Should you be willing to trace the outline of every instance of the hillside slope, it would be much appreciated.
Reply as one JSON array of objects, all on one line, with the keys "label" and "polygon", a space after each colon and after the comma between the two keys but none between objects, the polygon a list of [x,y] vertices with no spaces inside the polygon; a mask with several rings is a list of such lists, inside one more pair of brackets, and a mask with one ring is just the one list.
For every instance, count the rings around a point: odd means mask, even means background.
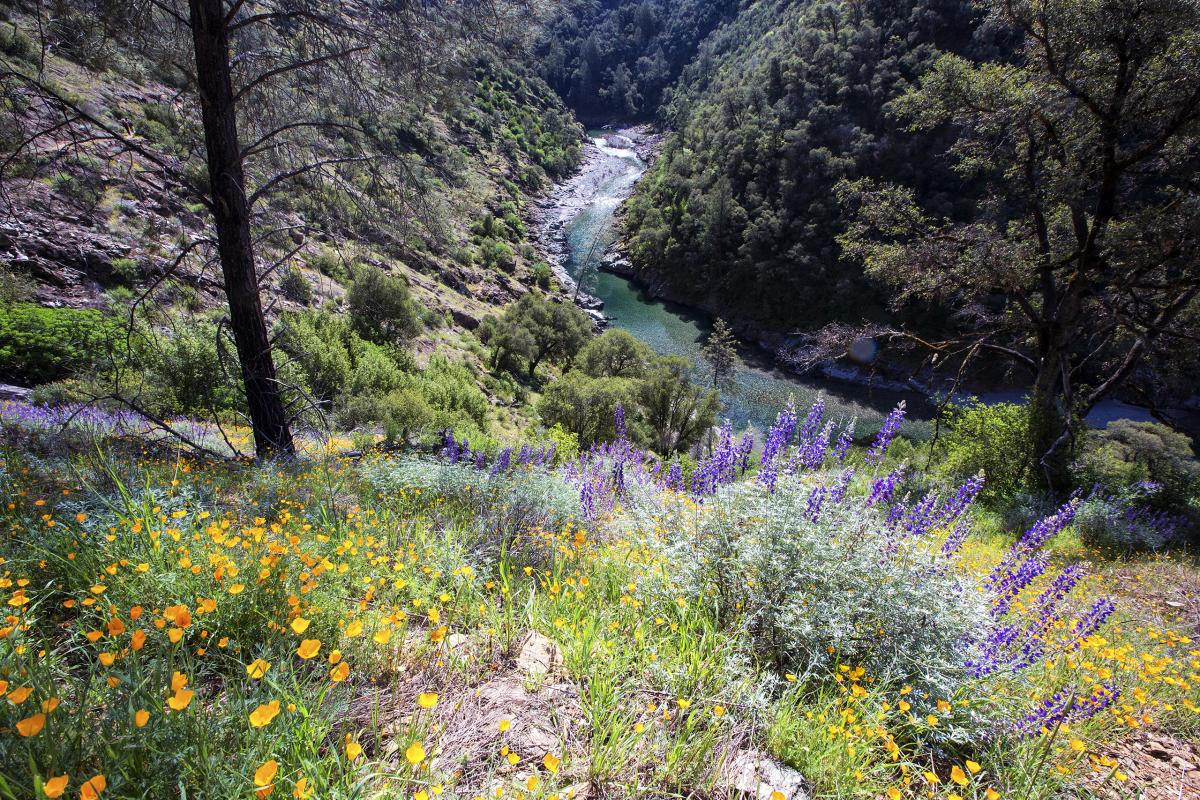
[{"label": "hillside slope", "polygon": [[[557,98],[527,66],[521,52],[477,42],[465,63],[442,65],[422,77],[422,86],[397,75],[395,89],[405,100],[392,106],[392,117],[373,121],[382,151],[375,173],[342,166],[300,177],[263,206],[256,219],[263,268],[277,264],[264,278],[272,312],[306,305],[279,287],[294,270],[313,285],[313,306],[339,307],[351,263],[365,263],[404,277],[425,309],[459,329],[475,327],[483,314],[526,293],[542,273],[519,216],[526,198],[571,170],[579,158],[581,131]],[[88,112],[161,160],[166,170],[149,169],[148,158],[115,141],[81,135],[82,127],[30,93],[7,84],[1,133],[4,153],[13,152],[31,132],[53,127],[5,163],[0,259],[5,264],[6,295],[47,305],[113,309],[163,279],[184,246],[208,236],[207,215],[195,189],[205,178],[197,110],[188,104],[179,74],[119,39],[108,39],[80,13],[65,12],[49,32],[43,64],[35,16],[19,7],[6,11],[0,29],[3,57],[18,69],[38,74],[68,97],[79,98]],[[188,257],[172,272],[176,281],[158,299],[199,308],[217,307],[223,302],[218,272],[208,260]],[[346,144],[324,131],[313,135],[293,158],[320,157]]]},{"label": "hillside slope", "polygon": [[940,52],[982,48],[972,35],[975,23],[970,4],[953,0],[913,0],[900,3],[859,5],[764,2],[753,4],[707,39],[670,94],[660,113],[675,135],[629,205],[626,217],[629,255],[640,278],[660,294],[730,318],[747,335],[812,328],[830,322],[883,316],[887,298],[854,267],[840,263],[835,237],[845,225],[832,189],[839,179],[870,175],[916,186],[931,202],[952,216],[963,212],[973,200],[939,155],[946,142],[897,130],[887,104],[904,91]]}]

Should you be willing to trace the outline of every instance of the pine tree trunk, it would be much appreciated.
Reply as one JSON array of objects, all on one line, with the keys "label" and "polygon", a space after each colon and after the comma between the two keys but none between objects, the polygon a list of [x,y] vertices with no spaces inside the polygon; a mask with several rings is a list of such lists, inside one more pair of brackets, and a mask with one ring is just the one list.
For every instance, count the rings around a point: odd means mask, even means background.
[{"label": "pine tree trunk", "polygon": [[197,84],[200,98],[211,190],[212,208],[232,330],[239,359],[258,458],[294,453],[294,445],[278,382],[259,292],[253,249],[249,208],[236,121],[236,111],[230,71],[229,45],[223,0],[189,0],[195,55]]}]

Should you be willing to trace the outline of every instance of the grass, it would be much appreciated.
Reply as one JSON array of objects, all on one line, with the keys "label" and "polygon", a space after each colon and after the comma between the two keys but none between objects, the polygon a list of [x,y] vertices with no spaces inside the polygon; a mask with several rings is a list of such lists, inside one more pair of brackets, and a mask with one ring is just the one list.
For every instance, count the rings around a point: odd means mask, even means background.
[{"label": "grass", "polygon": [[[684,501],[654,518],[619,507],[613,516],[589,525],[565,513],[551,475],[516,477],[507,488],[485,485],[485,476],[399,459],[342,460],[318,456],[289,465],[254,466],[193,461],[117,441],[91,452],[25,439],[5,450],[0,478],[0,595],[5,605],[0,641],[0,798],[34,797],[566,797],[584,784],[615,797],[724,796],[717,780],[721,759],[750,744],[801,771],[817,797],[1045,798],[1086,794],[1079,781],[1085,774],[1119,790],[1129,785],[1109,753],[1126,732],[1149,726],[1194,741],[1200,733],[1200,650],[1172,620],[1132,605],[1077,651],[1057,655],[987,697],[950,697],[935,723],[915,714],[915,692],[839,662],[826,674],[796,679],[755,661],[743,627],[721,620],[704,597],[684,596],[667,542],[704,509]],[[1003,734],[984,741],[931,743],[930,729],[982,708],[1012,714],[1059,690],[1088,691],[1100,683],[1122,687],[1120,702],[1105,713],[1026,738]],[[518,673],[513,659],[530,629],[552,639],[562,654],[563,674],[532,677]],[[1012,541],[999,532],[971,540],[962,568],[985,571]],[[550,740],[527,733],[550,715],[554,691],[568,692]],[[1098,561],[1083,589],[1088,596],[1104,591],[1108,565]],[[1121,568],[1158,570],[1160,561],[1124,563]]]}]

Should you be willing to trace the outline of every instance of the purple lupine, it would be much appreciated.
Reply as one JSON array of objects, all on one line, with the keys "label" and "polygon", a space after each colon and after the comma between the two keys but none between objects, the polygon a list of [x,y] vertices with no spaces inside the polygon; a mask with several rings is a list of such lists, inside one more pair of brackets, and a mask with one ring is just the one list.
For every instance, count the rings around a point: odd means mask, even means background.
[{"label": "purple lupine", "polygon": [[899,467],[890,473],[873,481],[870,493],[865,505],[871,507],[880,503],[890,502],[892,496],[903,474],[903,467]]},{"label": "purple lupine", "polygon": [[840,504],[846,496],[856,471],[852,467],[845,470],[839,478],[832,491],[830,497],[831,501],[835,504]]},{"label": "purple lupine", "polygon": [[986,579],[986,584],[990,587],[1012,577],[1016,565],[1038,551],[1053,537],[1062,531],[1072,521],[1079,504],[1079,499],[1072,499],[1059,508],[1055,513],[1038,521],[1019,539],[1010,548]]},{"label": "purple lupine", "polygon": [[1110,598],[1098,598],[1093,604],[1075,624],[1072,631],[1072,640],[1069,647],[1075,648],[1079,646],[1091,636],[1095,634],[1115,611],[1115,604]]},{"label": "purple lupine", "polygon": [[807,501],[805,512],[805,516],[809,521],[814,522],[818,521],[821,513],[823,503],[828,493],[825,485],[817,485],[811,492]]},{"label": "purple lupine", "polygon": [[1059,692],[1041,703],[1032,711],[1013,724],[1016,731],[1026,736],[1036,736],[1043,730],[1051,730],[1064,723],[1077,723],[1087,719],[1116,703],[1121,694],[1120,689],[1108,683],[1089,695],[1079,698]]},{"label": "purple lupine", "polygon": [[794,399],[790,398],[783,410],[778,413],[776,420],[769,431],[763,449],[760,463],[765,467],[772,463],[773,459],[789,445],[796,428],[797,420]]},{"label": "purple lupine", "polygon": [[518,454],[518,464],[521,466],[527,466],[530,464],[533,454],[533,449],[531,445],[525,442],[522,446]]},{"label": "purple lupine", "polygon": [[883,459],[887,450],[898,431],[905,415],[905,401],[900,401],[896,407],[885,419],[880,429],[876,435],[868,451],[866,458],[868,463],[879,464]]},{"label": "purple lupine", "polygon": [[970,478],[959,487],[955,495],[942,506],[939,512],[938,525],[948,525],[956,520],[976,498],[984,486],[984,479],[981,473]]},{"label": "purple lupine", "polygon": [[754,438],[749,432],[742,437],[739,449],[741,454],[740,471],[743,476],[747,473],[750,467],[750,460],[754,444]]},{"label": "purple lupine", "polygon": [[758,479],[767,489],[769,493],[774,494],[778,478],[778,468],[774,463],[770,463],[763,466],[758,473]]},{"label": "purple lupine", "polygon": [[482,451],[478,451],[475,455],[475,461],[474,465],[476,470],[482,471],[486,464],[486,454]]},{"label": "purple lupine", "polygon": [[627,437],[626,416],[625,410],[623,404],[617,404],[614,414],[614,428],[619,441],[625,441]]},{"label": "purple lupine", "polygon": [[666,484],[668,488],[677,491],[681,488],[682,482],[682,468],[680,462],[677,460],[672,463],[667,474]]},{"label": "purple lupine", "polygon": [[848,425],[844,427],[838,437],[834,447],[834,454],[837,459],[839,464],[844,464],[853,442],[853,437],[856,421],[852,420]]},{"label": "purple lupine", "polygon": [[904,523],[905,536],[916,537],[922,536],[932,528],[937,520],[935,513],[936,496],[930,493],[913,505],[906,515]]},{"label": "purple lupine", "polygon": [[940,550],[942,556],[948,559],[954,558],[961,549],[969,535],[971,530],[971,522],[965,518],[959,520],[946,539],[943,543]]},{"label": "purple lupine", "polygon": [[888,530],[894,530],[902,517],[904,517],[905,507],[902,503],[898,503],[891,508],[887,517],[885,518],[884,525]]},{"label": "purple lupine", "polygon": [[1020,593],[1045,571],[1047,564],[1045,556],[1039,553],[1030,556],[1018,566],[992,586],[993,600],[991,614],[994,619],[998,619],[1006,614]]},{"label": "purple lupine", "polygon": [[810,470],[818,468],[825,460],[832,430],[832,422],[829,422],[819,433],[805,439],[800,444],[798,455],[799,465]]},{"label": "purple lupine", "polygon": [[457,463],[459,456],[459,446],[455,439],[452,431],[447,430],[445,437],[445,445],[442,452],[442,456],[451,463]]},{"label": "purple lupine", "polygon": [[613,468],[613,489],[615,493],[619,495],[624,493],[626,488],[625,481],[625,461],[617,461]]},{"label": "purple lupine", "polygon": [[824,414],[825,404],[824,399],[819,397],[810,408],[804,424],[801,429],[798,438],[802,441],[810,439],[816,435],[821,423]]},{"label": "purple lupine", "polygon": [[1073,563],[1065,567],[1038,596],[1030,606],[1030,614],[1041,619],[1047,619],[1052,616],[1057,606],[1072,590],[1086,574],[1086,569],[1083,564]]},{"label": "purple lupine", "polygon": [[582,484],[580,496],[580,503],[582,512],[584,519],[590,521],[595,519],[595,490],[592,481],[585,479]]}]

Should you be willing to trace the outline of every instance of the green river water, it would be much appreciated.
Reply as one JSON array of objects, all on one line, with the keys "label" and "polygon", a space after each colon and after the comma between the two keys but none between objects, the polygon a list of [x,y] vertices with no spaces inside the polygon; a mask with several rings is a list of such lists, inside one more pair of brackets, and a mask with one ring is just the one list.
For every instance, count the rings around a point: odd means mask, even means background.
[{"label": "green river water", "polygon": [[[697,380],[709,380],[700,352],[709,328],[708,318],[672,304],[651,300],[635,285],[621,276],[593,270],[615,235],[614,213],[647,167],[633,150],[605,146],[602,132],[593,132],[594,141],[605,158],[587,165],[600,176],[585,204],[563,229],[569,250],[563,267],[576,280],[589,262],[585,288],[604,302],[604,314],[610,318],[612,326],[625,329],[660,353],[684,356],[696,363]],[[724,415],[739,430],[749,427],[765,432],[789,397],[794,397],[801,413],[820,396],[825,399],[827,412],[840,420],[858,417],[861,431],[873,429],[901,398],[907,401],[912,428],[926,427],[918,421],[929,418],[931,407],[919,393],[871,388],[854,383],[788,374],[771,366],[769,357],[756,347],[743,346],[732,390],[723,393]]]}]

